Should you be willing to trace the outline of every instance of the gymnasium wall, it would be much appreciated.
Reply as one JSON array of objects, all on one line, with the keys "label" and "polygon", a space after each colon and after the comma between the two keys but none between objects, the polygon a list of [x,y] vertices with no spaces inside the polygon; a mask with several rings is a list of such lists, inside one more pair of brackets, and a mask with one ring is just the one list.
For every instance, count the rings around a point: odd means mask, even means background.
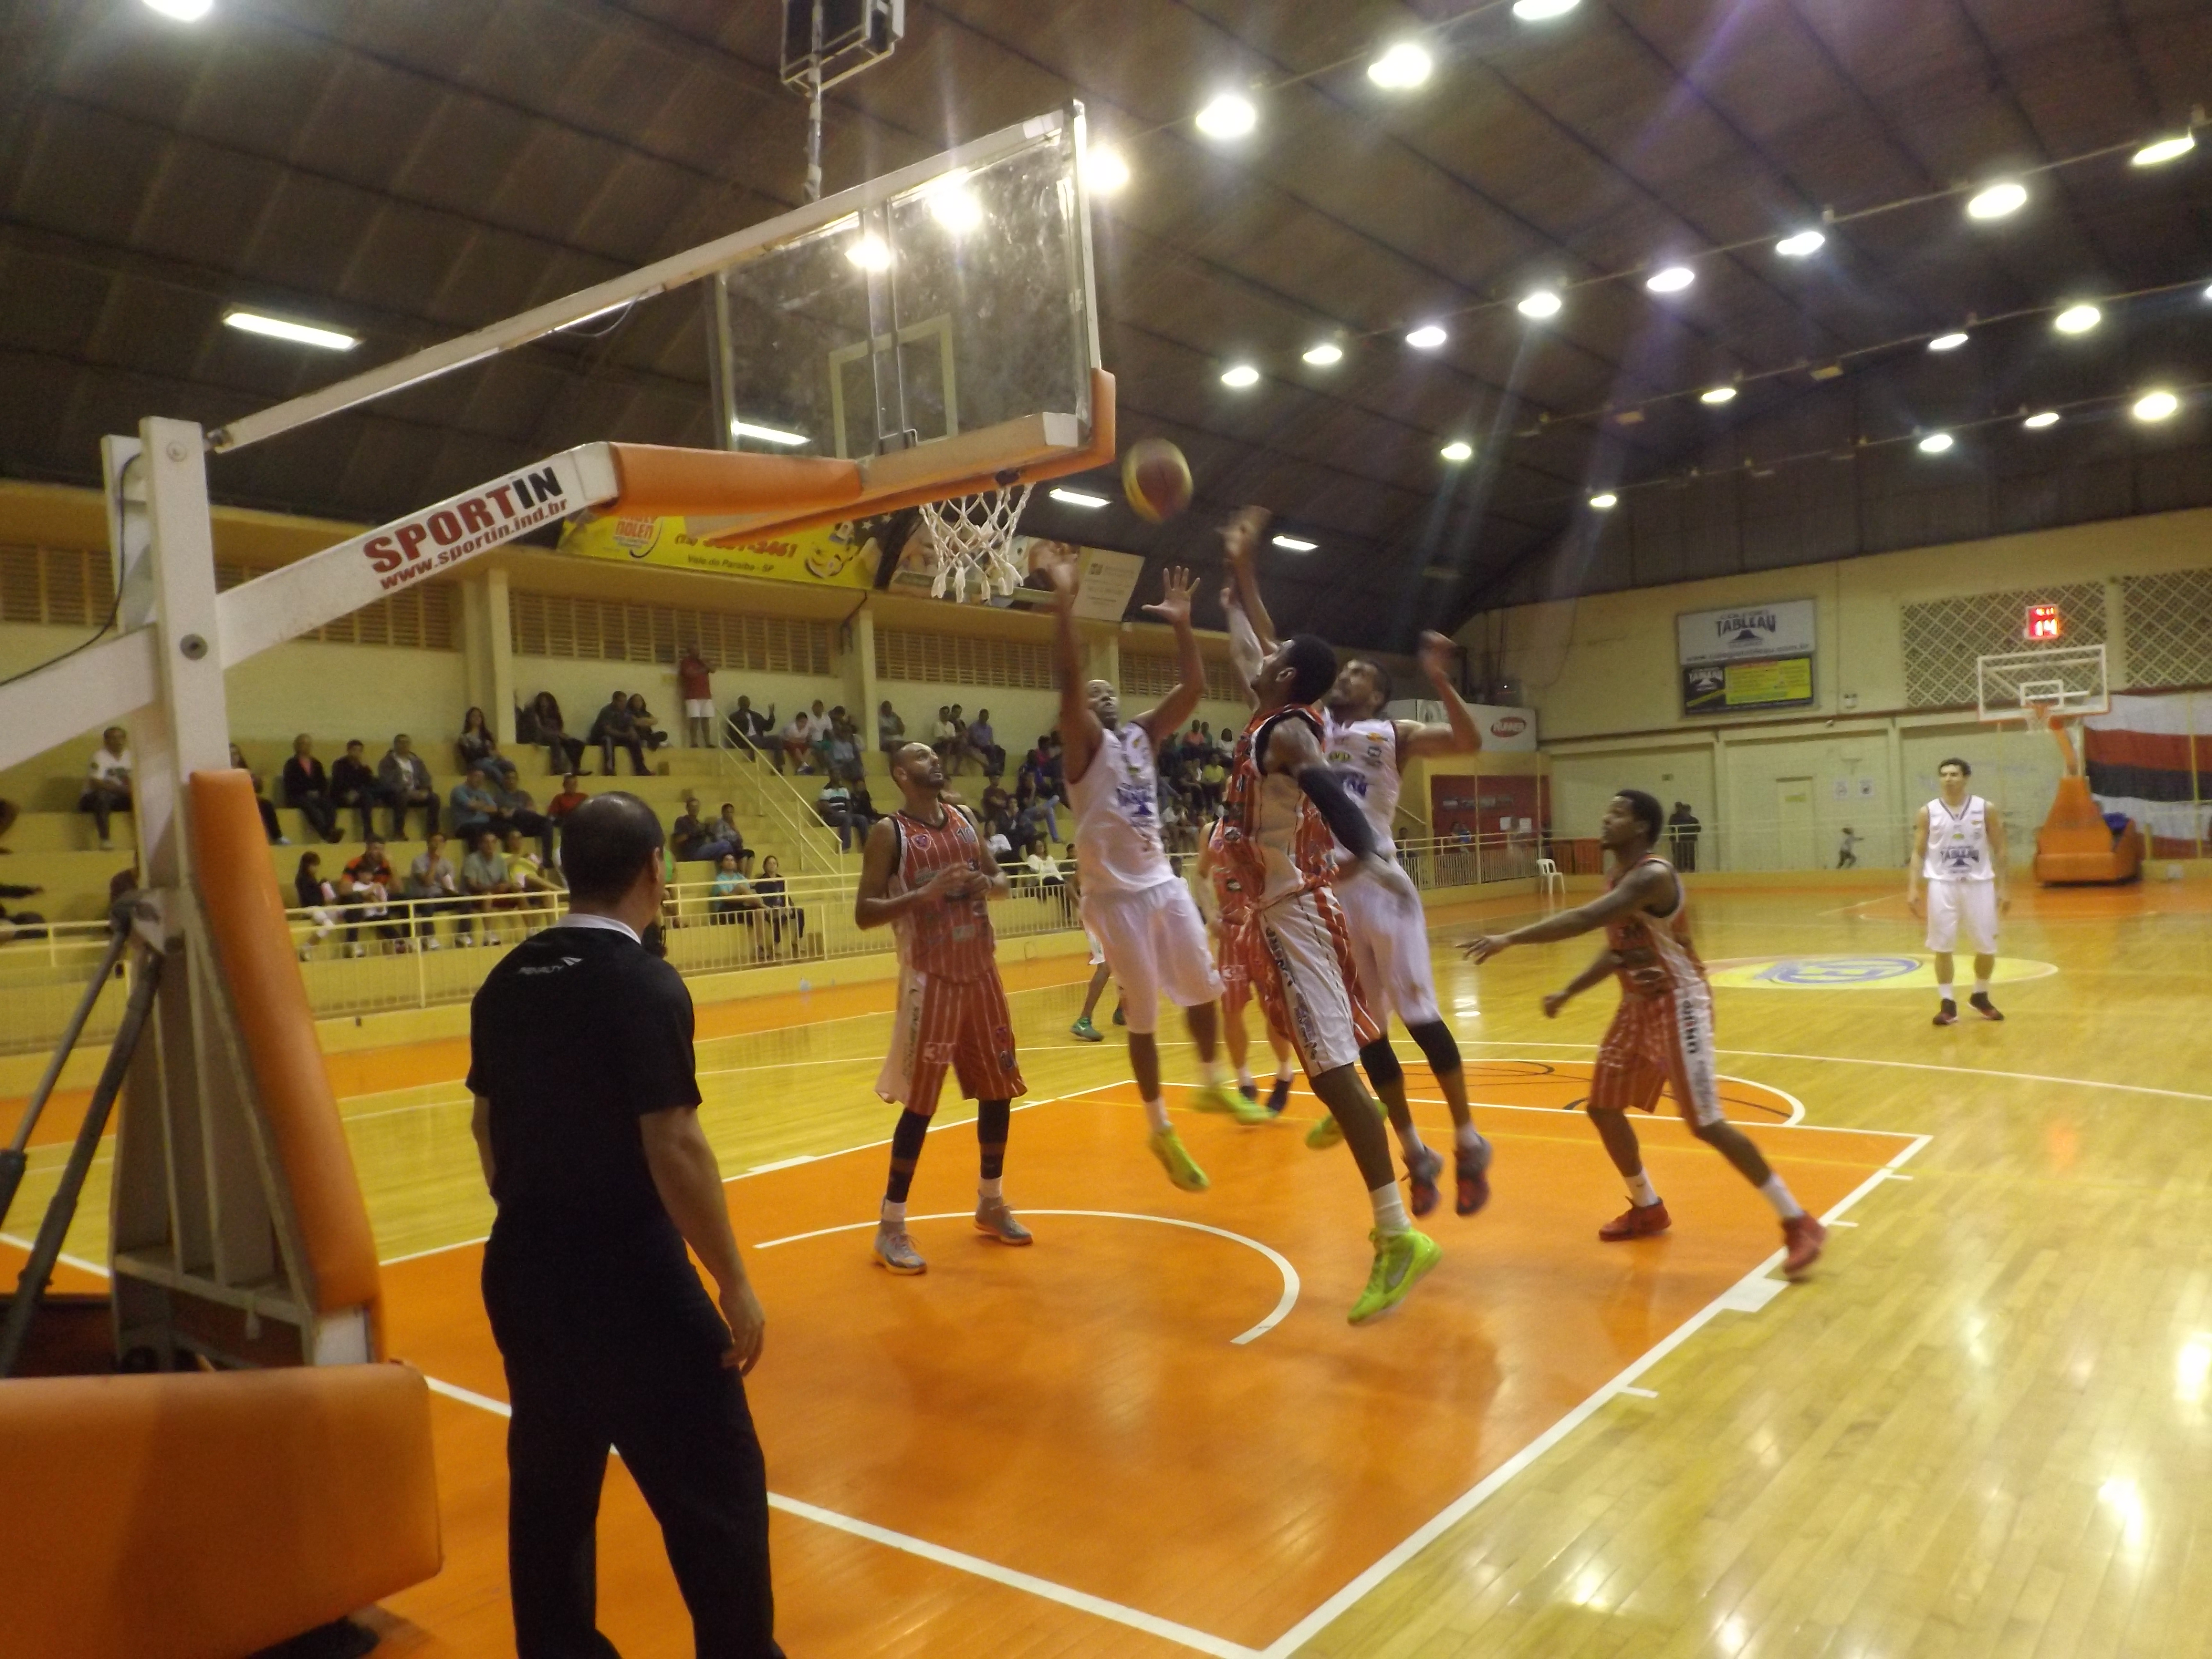
[{"label": "gymnasium wall", "polygon": [[[2060,763],[2050,738],[2016,726],[1985,726],[1954,705],[1926,704],[1927,665],[1908,661],[1907,608],[1966,596],[2102,587],[2116,690],[2130,684],[2129,641],[2150,684],[2168,684],[2195,659],[2142,642],[2174,619],[2127,610],[2130,579],[2212,568],[2212,510],[2194,509],[1493,611],[1474,617],[1459,634],[1478,663],[1488,657],[1538,714],[1540,736],[1552,761],[1554,830],[1561,836],[1592,834],[1606,799],[1623,786],[1645,788],[1668,804],[1686,800],[1705,827],[1699,861],[1710,868],[1783,869],[1832,866],[1844,825],[1869,838],[1857,850],[1861,866],[1901,867],[1909,850],[1911,815],[1934,792],[1935,766],[1954,753],[1973,765],[1975,788],[2002,807],[2023,856],[2054,795]],[[1755,717],[1686,718],[1681,714],[1674,617],[1681,612],[1810,598],[1817,605],[1814,708]]]}]

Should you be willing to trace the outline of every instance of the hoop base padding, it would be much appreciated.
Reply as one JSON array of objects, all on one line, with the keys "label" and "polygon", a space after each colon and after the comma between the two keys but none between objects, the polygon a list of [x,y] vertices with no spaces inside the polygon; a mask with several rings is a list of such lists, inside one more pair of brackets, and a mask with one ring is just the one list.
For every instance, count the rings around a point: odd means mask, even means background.
[{"label": "hoop base padding", "polygon": [[2111,884],[2138,879],[2144,852],[2142,828],[2130,821],[2124,832],[2116,836],[2105,818],[2084,776],[2060,778],[2057,794],[2042,828],[2039,830],[2033,867],[2037,881],[2045,884]]}]

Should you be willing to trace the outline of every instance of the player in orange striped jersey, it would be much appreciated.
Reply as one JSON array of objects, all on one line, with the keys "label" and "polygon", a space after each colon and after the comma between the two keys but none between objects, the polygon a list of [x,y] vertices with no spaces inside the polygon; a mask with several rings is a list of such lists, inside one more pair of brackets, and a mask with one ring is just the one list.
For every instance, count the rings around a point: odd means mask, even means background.
[{"label": "player in orange striped jersey", "polygon": [[[1258,1100],[1257,1087],[1249,1066],[1249,1040],[1243,1013],[1251,994],[1252,898],[1220,853],[1224,825],[1217,819],[1201,847],[1194,872],[1197,898],[1213,936],[1216,964],[1222,981],[1222,1028],[1231,1063],[1237,1072],[1239,1089],[1248,1100]],[[1293,1053],[1286,1036],[1262,1020],[1278,1063],[1265,1106],[1270,1115],[1280,1115],[1287,1103],[1294,1072]]]},{"label": "player in orange striped jersey", "polygon": [[927,1267],[906,1229],[905,1201],[946,1071],[954,1070],[963,1095],[977,1100],[981,1177],[975,1228],[1008,1245],[1029,1245],[1033,1237],[1009,1210],[1001,1185],[1012,1099],[1026,1091],[1016,1060],[1010,1012],[997,969],[988,902],[1004,896],[1008,886],[985,841],[964,811],[941,800],[946,781],[942,762],[927,744],[911,742],[892,757],[891,775],[903,798],[901,808],[871,828],[854,909],[859,927],[894,927],[900,966],[896,1019],[891,1048],[875,1087],[884,1099],[904,1107],[892,1139],[890,1179],[873,1248],[878,1262],[896,1273],[921,1273]]},{"label": "player in orange striped jersey", "polygon": [[1357,1069],[1360,1049],[1381,1033],[1359,998],[1350,939],[1332,884],[1350,879],[1376,880],[1417,904],[1404,873],[1379,854],[1372,829],[1325,759],[1318,704],[1337,677],[1335,651],[1316,635],[1272,641],[1251,565],[1268,515],[1247,507],[1223,532],[1228,562],[1264,654],[1249,677],[1258,710],[1237,743],[1224,805],[1220,854],[1254,902],[1251,978],[1272,1028],[1288,1036],[1299,1052],[1311,1086],[1337,1121],[1357,1164],[1373,1211],[1375,1256],[1368,1284],[1349,1314],[1351,1323],[1364,1323],[1395,1306],[1441,1257],[1437,1245],[1411,1225],[1393,1173],[1382,1109],[1367,1091]]},{"label": "player in orange striped jersey", "polygon": [[1653,1110],[1662,1087],[1672,1088],[1679,1109],[1698,1138],[1717,1149],[1767,1199],[1782,1221],[1787,1275],[1802,1274],[1820,1254],[1826,1230],[1802,1207],[1752,1141],[1723,1117],[1714,1063],[1713,1009],[1710,988],[1690,938],[1686,888],[1674,866],[1651,852],[1665,823],[1659,801],[1644,792],[1626,789],[1613,798],[1601,824],[1601,839],[1614,866],[1602,897],[1505,934],[1478,938],[1462,947],[1479,963],[1516,945],[1565,939],[1602,927],[1607,946],[1569,985],[1542,1000],[1546,1016],[1553,1018],[1570,999],[1613,974],[1620,978],[1623,998],[1595,1064],[1588,1113],[1629,1190],[1630,1209],[1600,1229],[1600,1239],[1615,1242],[1657,1234],[1672,1224],[1665,1206],[1646,1174],[1627,1109]]}]

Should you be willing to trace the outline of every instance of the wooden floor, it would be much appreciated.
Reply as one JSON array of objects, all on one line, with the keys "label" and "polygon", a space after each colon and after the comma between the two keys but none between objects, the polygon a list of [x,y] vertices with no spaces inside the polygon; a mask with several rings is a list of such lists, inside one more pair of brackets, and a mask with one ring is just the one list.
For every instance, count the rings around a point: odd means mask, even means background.
[{"label": "wooden floor", "polygon": [[[868,1091],[889,1026],[876,987],[702,1009],[704,1116],[769,1318],[767,1355],[750,1385],[769,1462],[781,1632],[794,1659],[845,1655],[1740,1655],[2191,1654],[2212,1651],[2212,1252],[2203,1241],[2212,1145],[2212,891],[2160,883],[2133,890],[2025,893],[2007,928],[2006,982],[2007,1023],[1936,1030],[1902,902],[1820,888],[1699,894],[1701,945],[1721,961],[1720,1036],[1731,1105],[1809,1205],[1844,1212],[1819,1275],[1797,1288],[1772,1278],[1774,1224],[1759,1198],[1670,1121],[1645,1131],[1674,1233],[1625,1248],[1594,1237],[1622,1195],[1574,1102],[1613,995],[1601,988],[1547,1023],[1535,1000],[1586,960],[1587,941],[1509,953],[1476,974],[1449,945],[1499,918],[1468,909],[1433,915],[1441,987],[1498,1158],[1496,1203],[1476,1220],[1431,1217],[1445,1262],[1393,1320],[1358,1331],[1342,1322],[1366,1263],[1364,1205],[1346,1152],[1304,1150],[1310,1097],[1266,1129],[1178,1114],[1214,1190],[1178,1194],[1147,1157],[1119,1048],[1069,1040],[1081,965],[1035,964],[1012,988],[1034,1103],[1014,1118],[1007,1182],[1039,1244],[1009,1252],[972,1234],[973,1136],[951,1107],[926,1152],[913,1202],[929,1275],[892,1280],[865,1252],[892,1115]],[[386,1261],[391,1346],[434,1378],[447,1569],[374,1614],[398,1656],[511,1653],[504,1601],[501,1377],[474,1290],[488,1208],[475,1176],[456,1050],[428,1047],[349,1061],[348,1125]],[[630,1659],[689,1653],[688,1632],[649,1518],[617,1466],[601,1523],[602,1623]],[[105,1249],[96,1193],[70,1246],[93,1262]],[[36,1156],[16,1227],[50,1185],[59,1146]],[[1423,1125],[1444,1138],[1431,1081],[1409,1064]]]}]

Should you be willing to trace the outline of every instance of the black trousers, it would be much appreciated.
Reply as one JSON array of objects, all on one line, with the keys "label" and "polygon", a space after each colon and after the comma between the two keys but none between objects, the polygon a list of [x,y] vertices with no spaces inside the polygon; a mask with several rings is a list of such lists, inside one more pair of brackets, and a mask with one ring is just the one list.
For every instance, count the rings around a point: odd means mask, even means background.
[{"label": "black trousers", "polygon": [[574,1278],[515,1261],[520,1251],[486,1252],[483,1292],[509,1383],[509,1571],[518,1659],[619,1659],[617,1650],[596,1628],[596,1520],[609,1449],[620,1454],[659,1524],[671,1565],[694,1622],[696,1659],[783,1659],[774,1637],[764,1463],[738,1373],[721,1363],[722,1327],[686,1262],[690,1294],[662,1295],[632,1286],[623,1305],[595,1317]]}]

